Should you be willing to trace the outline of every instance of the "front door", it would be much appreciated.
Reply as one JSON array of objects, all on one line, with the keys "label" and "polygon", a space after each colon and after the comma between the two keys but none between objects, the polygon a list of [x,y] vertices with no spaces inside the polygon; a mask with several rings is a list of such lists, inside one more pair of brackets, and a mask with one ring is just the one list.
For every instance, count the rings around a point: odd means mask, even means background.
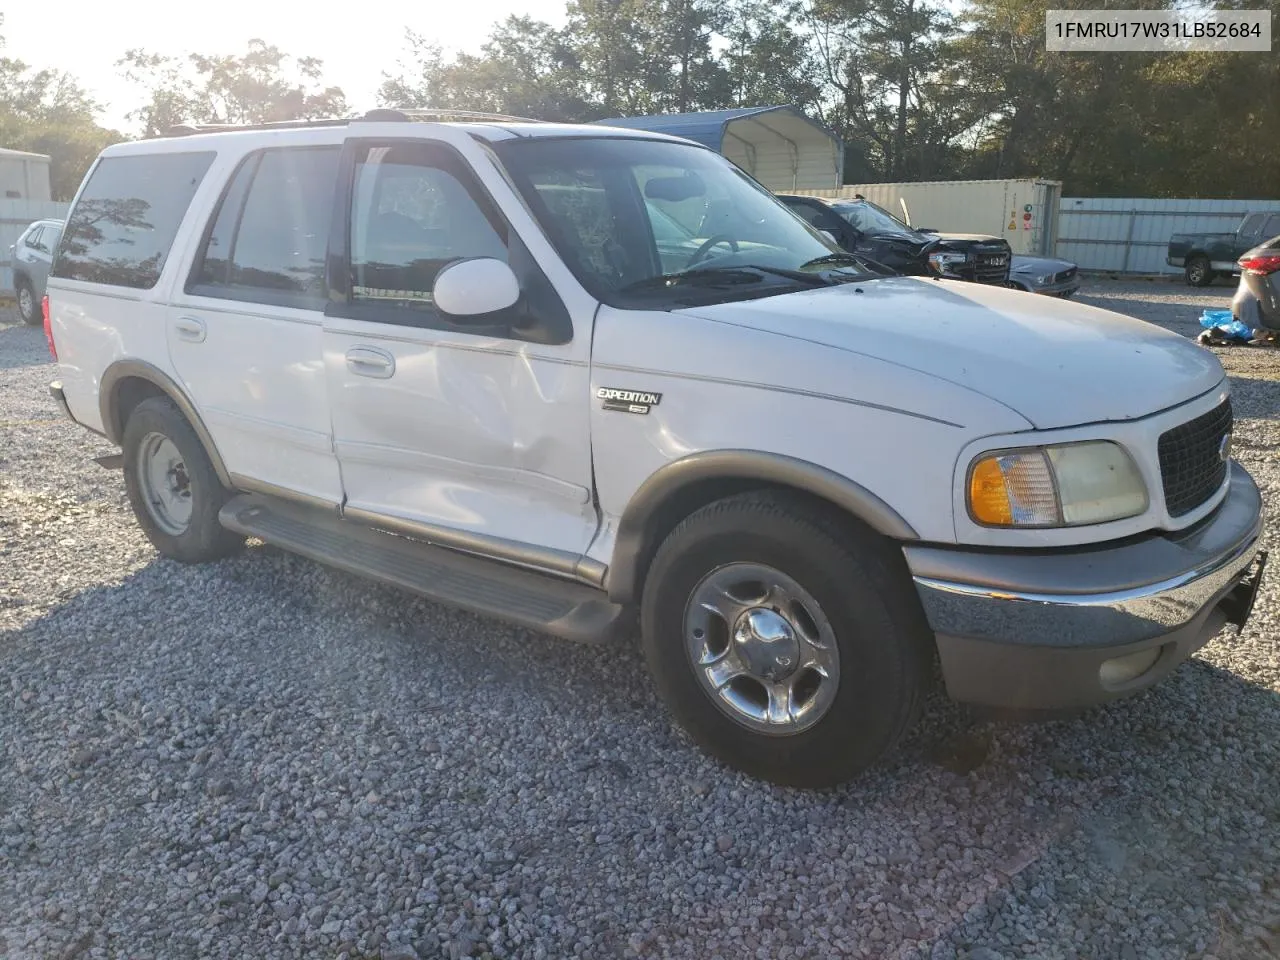
[{"label": "front door", "polygon": [[[378,139],[375,129],[347,141],[344,158],[350,204],[331,240],[331,280],[335,289],[324,322],[324,356],[330,387],[333,434],[349,516],[470,548],[543,565],[539,551],[575,559],[585,551],[598,525],[590,481],[589,376],[590,314],[572,318],[525,245],[491,198],[493,181],[486,185],[475,168],[494,170],[486,155],[465,135],[443,126],[421,125],[423,137],[406,141],[401,123],[392,138]],[[523,309],[558,315],[557,335],[528,336],[498,317],[479,325],[451,321],[431,301],[435,276],[447,262],[489,256],[509,262],[522,281]]]}]

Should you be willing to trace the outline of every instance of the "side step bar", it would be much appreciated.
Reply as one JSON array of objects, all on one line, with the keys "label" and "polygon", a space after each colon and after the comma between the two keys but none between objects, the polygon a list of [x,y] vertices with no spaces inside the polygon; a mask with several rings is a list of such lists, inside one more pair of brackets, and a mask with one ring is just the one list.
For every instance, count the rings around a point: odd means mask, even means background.
[{"label": "side step bar", "polygon": [[440,602],[570,640],[594,642],[610,638],[623,610],[597,589],[376,530],[321,509],[302,506],[259,494],[240,494],[228,502],[218,514],[222,526],[351,573],[389,584]]}]

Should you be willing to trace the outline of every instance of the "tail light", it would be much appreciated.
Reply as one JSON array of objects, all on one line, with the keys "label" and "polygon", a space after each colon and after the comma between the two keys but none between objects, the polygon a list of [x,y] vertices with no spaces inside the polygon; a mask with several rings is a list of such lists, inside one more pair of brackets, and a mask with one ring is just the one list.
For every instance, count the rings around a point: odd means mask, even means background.
[{"label": "tail light", "polygon": [[56,363],[58,359],[57,352],[53,337],[51,326],[50,307],[47,293],[42,299],[42,310],[43,326],[51,356]]},{"label": "tail light", "polygon": [[1280,255],[1270,254],[1257,256],[1241,258],[1238,262],[1245,272],[1260,275],[1266,275],[1280,270]]}]

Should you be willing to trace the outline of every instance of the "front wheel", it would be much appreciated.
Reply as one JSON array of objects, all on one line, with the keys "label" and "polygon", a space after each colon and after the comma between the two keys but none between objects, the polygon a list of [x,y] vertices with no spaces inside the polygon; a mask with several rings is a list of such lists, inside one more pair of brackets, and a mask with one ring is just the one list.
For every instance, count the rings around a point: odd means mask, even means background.
[{"label": "front wheel", "polygon": [[166,397],[155,397],[142,401],[128,417],[122,440],[126,492],[141,527],[159,553],[184,563],[200,563],[230,555],[242,547],[245,538],[222,527],[217,516],[230,494],[221,484],[205,450],[195,432],[173,402]]},{"label": "front wheel", "polygon": [[652,563],[642,598],[642,646],[657,687],[674,717],[707,752],[755,777],[790,786],[827,787],[846,781],[891,751],[917,715],[927,679],[930,635],[901,555],[874,533],[859,528],[847,530],[807,502],[781,493],[744,495],[716,502],[692,514],[667,537]]}]

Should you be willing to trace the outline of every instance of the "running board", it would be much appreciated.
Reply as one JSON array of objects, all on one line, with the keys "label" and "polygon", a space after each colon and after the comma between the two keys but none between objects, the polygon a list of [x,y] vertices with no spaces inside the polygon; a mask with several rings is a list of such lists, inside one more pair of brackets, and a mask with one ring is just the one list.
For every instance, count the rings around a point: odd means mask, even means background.
[{"label": "running board", "polygon": [[341,570],[392,585],[440,602],[570,640],[594,642],[609,640],[623,610],[600,590],[377,530],[337,516],[332,511],[299,505],[260,494],[240,494],[228,502],[218,514],[222,526]]}]

